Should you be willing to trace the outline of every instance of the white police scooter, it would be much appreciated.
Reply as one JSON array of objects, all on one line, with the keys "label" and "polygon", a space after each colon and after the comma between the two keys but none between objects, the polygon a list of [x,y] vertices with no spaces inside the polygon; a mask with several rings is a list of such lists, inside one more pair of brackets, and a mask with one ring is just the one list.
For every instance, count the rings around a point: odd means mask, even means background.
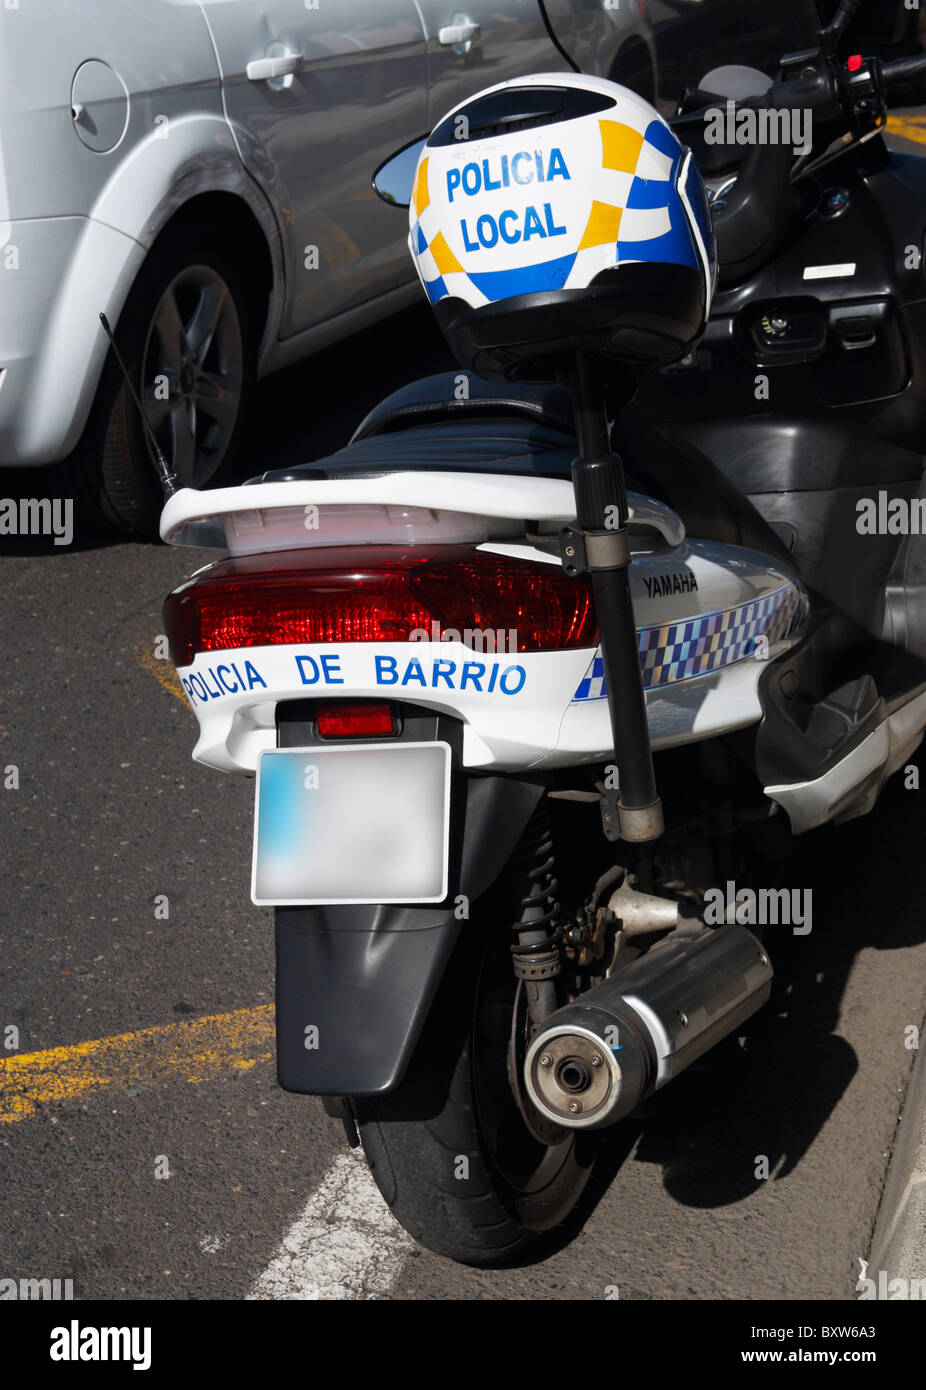
[{"label": "white police scooter", "polygon": [[885,699],[862,646],[841,645],[839,619],[812,606],[786,545],[758,511],[702,457],[696,462],[641,426],[625,430],[609,421],[643,376],[691,353],[710,315],[717,256],[703,185],[692,156],[653,108],[629,91],[598,79],[556,73],[493,87],[448,114],[423,145],[379,171],[375,186],[390,201],[410,204],[410,249],[424,288],[462,370],[402,390],[375,409],[340,453],[227,490],[173,493],[163,511],[162,536],[173,544],[220,544],[229,554],[170,595],[164,612],[174,661],[201,728],[194,757],[220,770],[257,775],[252,897],[276,914],[278,1073],[284,1088],[321,1096],[365,1154],[392,1212],[423,1245],[473,1265],[528,1258],[573,1210],[594,1163],[601,1132],[742,1024],[768,997],[772,968],[760,933],[722,913],[704,920],[705,886],[725,882],[717,852],[742,827],[800,830],[865,811],[921,738],[926,716],[923,667]]}]

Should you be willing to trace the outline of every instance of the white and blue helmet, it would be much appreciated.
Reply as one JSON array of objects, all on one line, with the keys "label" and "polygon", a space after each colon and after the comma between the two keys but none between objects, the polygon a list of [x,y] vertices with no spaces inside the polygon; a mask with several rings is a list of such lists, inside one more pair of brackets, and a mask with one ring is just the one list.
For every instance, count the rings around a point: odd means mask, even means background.
[{"label": "white and blue helmet", "polygon": [[544,342],[595,347],[648,368],[682,355],[703,329],[717,278],[716,250],[703,183],[693,158],[658,112],[634,92],[603,79],[562,73],[531,76],[494,86],[456,107],[434,128],[419,157],[410,206],[410,250],[425,292],[458,355],[485,375],[524,376],[524,364]]}]

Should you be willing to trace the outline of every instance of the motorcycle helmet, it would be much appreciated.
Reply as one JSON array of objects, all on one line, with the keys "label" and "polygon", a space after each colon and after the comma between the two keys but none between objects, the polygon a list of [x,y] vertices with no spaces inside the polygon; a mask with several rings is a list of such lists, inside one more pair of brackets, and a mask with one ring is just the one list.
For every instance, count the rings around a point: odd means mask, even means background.
[{"label": "motorcycle helmet", "polygon": [[704,329],[716,280],[716,251],[704,186],[691,154],[653,107],[628,89],[600,78],[558,73],[529,76],[493,86],[452,109],[435,127],[419,155],[410,206],[410,251],[423,286],[449,344],[462,365],[489,379],[547,380],[570,350],[603,352],[640,374],[684,356]]}]

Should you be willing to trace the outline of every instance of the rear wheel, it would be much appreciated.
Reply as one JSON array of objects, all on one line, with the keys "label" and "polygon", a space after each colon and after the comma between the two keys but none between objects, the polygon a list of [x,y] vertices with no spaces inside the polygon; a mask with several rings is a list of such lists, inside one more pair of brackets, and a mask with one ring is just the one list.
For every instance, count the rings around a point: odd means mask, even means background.
[{"label": "rear wheel", "polygon": [[[187,231],[183,237],[169,237],[155,249],[134,285],[115,332],[117,344],[157,442],[181,486],[204,487],[232,457],[237,446],[254,373],[254,346],[247,297],[236,268],[211,249],[205,239]],[[87,509],[96,520],[137,534],[156,535],[162,500],[153,447],[113,353],[109,353],[86,430],[68,468],[76,468],[78,489]]]},{"label": "rear wheel", "polygon": [[467,1265],[490,1266],[520,1262],[534,1255],[571,1213],[589,1177],[599,1145],[597,1136],[560,1129],[539,1116],[523,1093],[521,1075],[529,1028],[524,996],[514,977],[510,944],[527,880],[514,859],[501,884],[475,906],[402,1086],[380,1100],[356,1102],[360,1135],[375,1181],[397,1219],[420,1245]]}]

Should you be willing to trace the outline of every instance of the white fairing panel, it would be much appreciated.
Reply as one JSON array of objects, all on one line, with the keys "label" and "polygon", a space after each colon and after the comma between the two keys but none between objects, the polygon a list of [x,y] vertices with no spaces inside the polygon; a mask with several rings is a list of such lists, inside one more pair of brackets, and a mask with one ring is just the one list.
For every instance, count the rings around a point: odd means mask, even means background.
[{"label": "white fairing panel", "polygon": [[[390,539],[417,543],[416,538],[403,533],[407,521],[396,509],[430,510],[436,518],[455,518],[444,537],[448,542],[477,538],[469,532],[454,534],[478,521],[519,523],[523,532],[523,517],[560,526],[575,516],[574,494],[571,480],[533,475],[410,470],[373,475],[263,483],[213,490],[179,489],[164,506],[160,521],[160,536],[167,544],[218,547],[237,555],[305,547],[318,544],[375,543],[386,539],[380,529],[391,520],[397,521],[401,532]],[[653,498],[631,493],[628,498],[630,526],[652,529],[671,545],[679,545],[685,534],[680,518],[671,508]],[[364,511],[390,509],[390,517],[381,516],[373,535],[365,524]],[[341,519],[350,511],[356,522],[351,530]],[[460,512],[460,498],[466,499],[466,512]]]}]

